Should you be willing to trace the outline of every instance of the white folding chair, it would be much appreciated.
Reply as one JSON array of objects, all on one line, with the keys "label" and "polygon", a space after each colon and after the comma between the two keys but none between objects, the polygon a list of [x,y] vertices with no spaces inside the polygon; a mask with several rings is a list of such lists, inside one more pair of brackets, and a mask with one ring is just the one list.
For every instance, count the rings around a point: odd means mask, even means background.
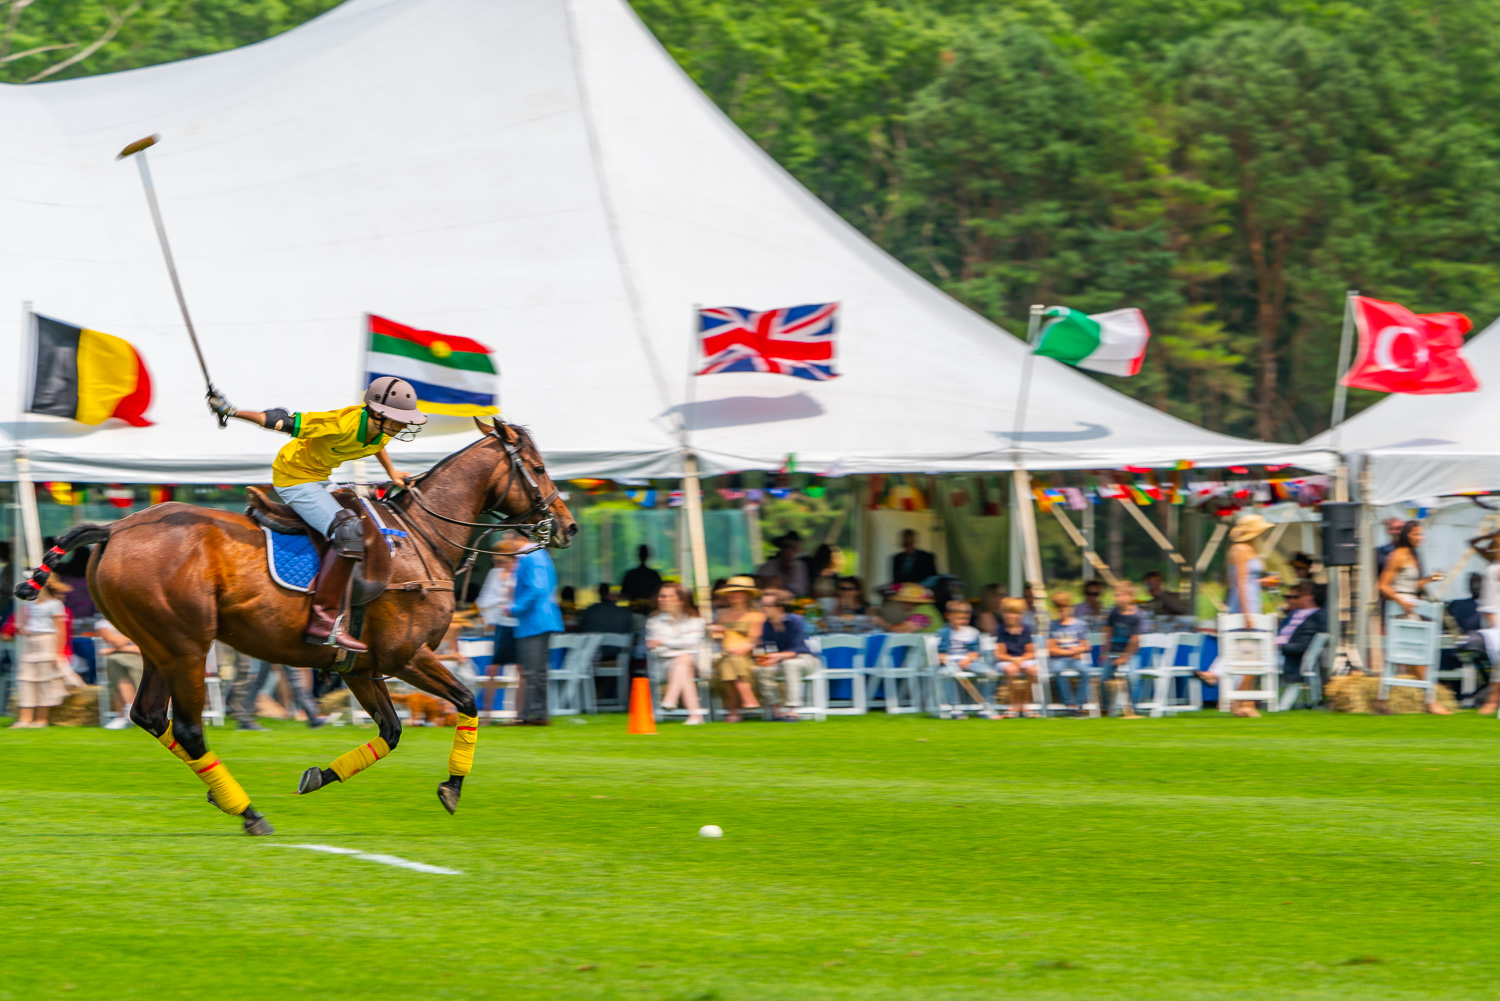
[{"label": "white folding chair", "polygon": [[[923,703],[927,712],[940,715],[958,713],[980,713],[993,710],[990,704],[972,701],[972,695],[959,679],[966,680],[979,692],[980,675],[970,670],[945,669],[941,664],[938,635],[923,635],[926,654],[930,668],[925,677],[926,682]],[[989,652],[985,651],[985,639],[992,639],[981,634],[981,660],[989,664],[992,660],[992,641]]]},{"label": "white folding chair", "polygon": [[[870,676],[881,683],[885,711],[889,714],[915,713],[923,711],[923,692],[930,670],[924,636],[915,634],[891,634],[886,637]],[[905,651],[898,661],[896,650]]]},{"label": "white folding chair", "polygon": [[1176,658],[1176,641],[1171,633],[1148,633],[1140,636],[1138,642],[1137,663],[1131,666],[1127,679],[1134,678],[1144,679],[1150,685],[1141,684],[1142,698],[1133,705],[1136,712],[1159,719],[1164,713],[1172,675],[1170,666]]},{"label": "white folding chair", "polygon": [[[519,687],[519,673],[517,664],[497,664],[493,658],[495,646],[493,639],[460,638],[457,644],[458,654],[476,664],[476,674],[475,695],[482,707],[479,718],[491,720],[516,718],[515,693]],[[503,695],[507,708],[495,708]],[[482,660],[486,661],[482,674],[478,671],[477,664]]]},{"label": "white folding chair", "polygon": [[[1196,632],[1177,632],[1170,635],[1172,644],[1160,663],[1152,717],[1187,711],[1200,711],[1202,707],[1202,683],[1196,675],[1202,668],[1201,664],[1204,635]],[[1179,664],[1185,650],[1188,655],[1186,664]],[[1180,681],[1184,681],[1182,697],[1178,695]]]},{"label": "white folding chair", "polygon": [[[620,633],[598,634],[600,639],[591,668],[593,679],[613,679],[613,697],[602,698],[597,695],[597,684],[594,685],[596,712],[624,712],[628,707],[629,665],[634,640],[631,635]],[[614,648],[618,651],[615,659],[599,660],[599,652],[607,648]]]},{"label": "white folding chair", "polygon": [[[647,675],[650,686],[654,717],[659,721],[666,717],[687,716],[691,715],[685,704],[669,710],[661,708],[670,660],[659,656],[655,652],[647,651]],[[700,646],[694,665],[694,679],[698,694],[702,715],[706,718],[711,718],[713,648],[706,638]]]},{"label": "white folding chair", "polygon": [[[1480,685],[1480,673],[1474,662],[1474,655],[1470,652],[1459,649],[1458,637],[1443,631],[1440,636],[1439,668],[1436,675],[1438,681],[1457,681],[1460,703],[1472,705],[1472,697]],[[1454,669],[1442,669],[1443,653],[1453,650],[1459,666]]]},{"label": "white folding chair", "polygon": [[[549,640],[549,713],[555,716],[572,715],[595,712],[595,701],[592,682],[592,664],[603,634],[551,633]],[[565,650],[562,665],[552,668],[550,651]]]},{"label": "white folding chair", "polygon": [[[1434,602],[1416,602],[1415,618],[1408,618],[1398,605],[1392,602],[1386,616],[1386,638],[1378,700],[1387,700],[1391,686],[1423,689],[1425,702],[1436,702],[1443,607]],[[1425,679],[1397,677],[1398,668],[1408,666],[1424,667]]]},{"label": "white folding chair", "polygon": [[1329,633],[1317,633],[1304,651],[1300,664],[1300,673],[1301,681],[1288,683],[1283,688],[1279,707],[1283,712],[1297,707],[1304,692],[1308,693],[1308,707],[1313,708],[1322,703],[1322,657],[1329,640]]},{"label": "white folding chair", "polygon": [[[814,714],[820,718],[829,715],[862,715],[868,712],[866,667],[865,662],[867,646],[866,637],[859,635],[835,634],[808,638],[808,646],[820,661],[820,667],[811,679],[812,683]],[[831,704],[830,682],[848,681],[851,687],[850,697],[846,703],[836,707]],[[834,650],[848,650],[850,654],[849,666],[836,668],[829,665],[828,654]]]},{"label": "white folding chair", "polygon": [[[1276,619],[1271,615],[1226,613],[1218,617],[1220,655],[1214,669],[1219,679],[1219,706],[1221,711],[1230,712],[1235,701],[1259,701],[1265,704],[1267,712],[1279,709],[1279,667],[1275,653]],[[1258,678],[1257,686],[1241,690],[1237,689],[1239,678]]]}]

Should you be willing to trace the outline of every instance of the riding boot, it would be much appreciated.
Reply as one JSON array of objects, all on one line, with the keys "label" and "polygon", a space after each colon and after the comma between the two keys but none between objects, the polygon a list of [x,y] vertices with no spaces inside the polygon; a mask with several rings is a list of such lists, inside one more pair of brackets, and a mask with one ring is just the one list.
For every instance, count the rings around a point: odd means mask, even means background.
[{"label": "riding boot", "polygon": [[305,642],[315,645],[328,645],[331,637],[334,645],[353,652],[362,653],[368,650],[367,646],[345,632],[343,617],[347,611],[351,578],[356,560],[340,556],[332,545],[323,555],[314,591],[310,616],[304,638]]}]

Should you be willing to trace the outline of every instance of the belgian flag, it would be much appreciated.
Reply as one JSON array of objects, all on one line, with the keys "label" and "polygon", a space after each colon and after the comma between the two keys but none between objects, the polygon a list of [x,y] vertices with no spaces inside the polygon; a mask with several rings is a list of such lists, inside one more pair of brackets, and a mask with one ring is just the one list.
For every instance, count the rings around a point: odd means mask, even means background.
[{"label": "belgian flag", "polygon": [[83,424],[96,425],[113,416],[137,427],[153,424],[143,416],[151,400],[150,378],[141,356],[129,342],[113,335],[74,326],[33,313],[36,333],[35,368],[28,412],[71,418]]}]

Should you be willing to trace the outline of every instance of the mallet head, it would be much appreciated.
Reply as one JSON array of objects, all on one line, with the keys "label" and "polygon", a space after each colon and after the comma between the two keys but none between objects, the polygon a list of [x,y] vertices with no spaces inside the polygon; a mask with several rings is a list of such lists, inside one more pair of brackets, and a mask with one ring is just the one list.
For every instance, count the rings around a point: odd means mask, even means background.
[{"label": "mallet head", "polygon": [[160,140],[158,135],[153,134],[147,137],[129,144],[117,155],[117,159],[122,159],[142,151],[157,143]]}]

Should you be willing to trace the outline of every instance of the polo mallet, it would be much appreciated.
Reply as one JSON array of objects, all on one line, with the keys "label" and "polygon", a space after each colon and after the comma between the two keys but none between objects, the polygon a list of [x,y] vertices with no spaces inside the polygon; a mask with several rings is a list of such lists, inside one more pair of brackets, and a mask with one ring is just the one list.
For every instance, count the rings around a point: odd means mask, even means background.
[{"label": "polo mallet", "polygon": [[[216,394],[216,389],[209,375],[180,282],[160,211],[145,150],[159,142],[159,136],[152,135],[127,145],[118,155],[117,160],[133,156],[137,165],[160,245],[175,294],[209,393]],[[217,421],[221,428],[227,426],[228,414],[217,414]]]}]

